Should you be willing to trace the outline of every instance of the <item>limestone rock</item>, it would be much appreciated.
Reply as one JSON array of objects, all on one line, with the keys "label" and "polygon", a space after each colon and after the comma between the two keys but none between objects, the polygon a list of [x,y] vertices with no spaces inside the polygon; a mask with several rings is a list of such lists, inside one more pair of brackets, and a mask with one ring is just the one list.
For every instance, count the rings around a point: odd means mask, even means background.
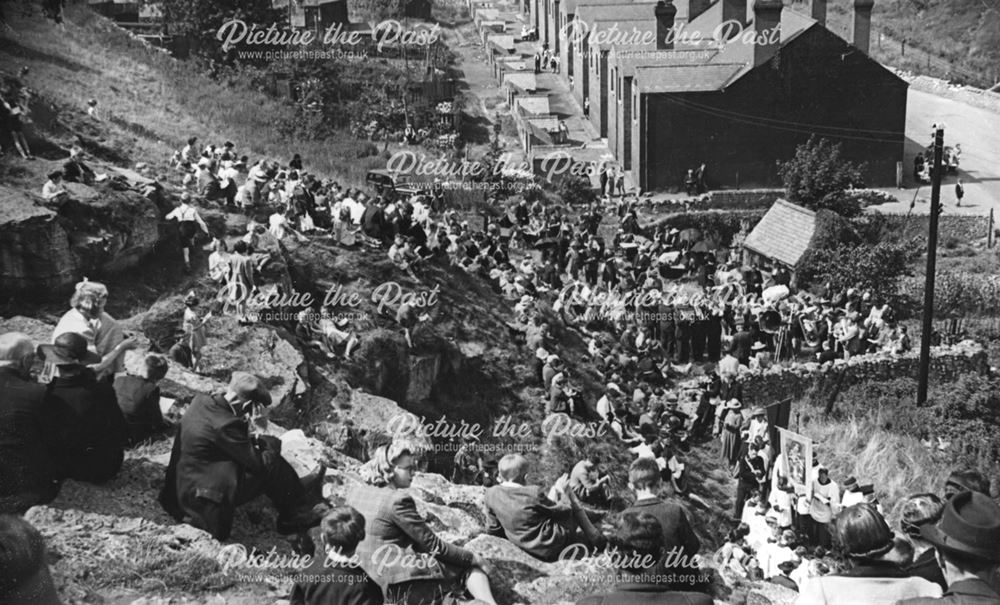
[{"label": "limestone rock", "polygon": [[160,215],[155,203],[136,191],[118,190],[108,185],[92,187],[74,183],[65,183],[72,199],[54,208],[45,207],[34,195],[0,185],[0,289],[8,293],[46,293],[67,288],[86,275],[100,272],[119,271],[135,266],[152,251],[160,240],[159,225]]}]

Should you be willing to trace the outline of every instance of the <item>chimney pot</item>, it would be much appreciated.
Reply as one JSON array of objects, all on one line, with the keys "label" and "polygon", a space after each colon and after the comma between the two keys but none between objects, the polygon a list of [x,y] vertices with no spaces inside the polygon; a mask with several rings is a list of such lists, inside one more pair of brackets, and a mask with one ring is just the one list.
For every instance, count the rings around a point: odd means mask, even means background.
[{"label": "chimney pot", "polygon": [[[747,0],[721,0],[722,4],[722,22],[724,23],[736,21],[741,27],[747,25],[747,21],[748,7]],[[739,33],[738,28],[730,27],[726,29],[730,39]]]},{"label": "chimney pot", "polygon": [[827,13],[827,0],[811,0],[811,17],[820,24],[825,26]]},{"label": "chimney pot", "polygon": [[854,0],[853,39],[853,44],[865,54],[869,54],[871,30],[871,16],[874,4],[874,0]]},{"label": "chimney pot", "polygon": [[677,8],[673,5],[672,0],[659,0],[655,7],[654,12],[656,20],[656,50],[667,50],[673,48],[673,34],[671,30],[673,29],[677,12]]},{"label": "chimney pot", "polygon": [[754,29],[757,34],[754,44],[754,65],[758,66],[769,60],[777,53],[780,46],[780,27],[783,4],[781,0],[755,0],[753,7],[754,13]]}]

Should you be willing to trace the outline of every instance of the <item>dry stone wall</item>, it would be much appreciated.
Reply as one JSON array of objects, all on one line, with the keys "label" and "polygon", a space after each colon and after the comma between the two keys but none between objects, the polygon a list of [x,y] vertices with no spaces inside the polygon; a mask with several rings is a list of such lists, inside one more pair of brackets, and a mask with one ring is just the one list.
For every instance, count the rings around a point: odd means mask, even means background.
[{"label": "dry stone wall", "polygon": [[[905,377],[917,377],[919,365],[919,351],[915,350],[900,356],[877,354],[856,357],[849,360],[838,360],[832,364],[804,363],[794,363],[788,366],[776,366],[760,371],[750,371],[740,375],[739,380],[743,388],[744,405],[769,405],[790,397],[796,399],[805,396],[824,374],[842,378],[839,382],[845,388],[867,381],[880,382]],[[985,348],[973,341],[964,341],[955,345],[934,347],[931,352],[930,380],[951,381],[964,374],[975,373],[983,374],[990,372]]]}]

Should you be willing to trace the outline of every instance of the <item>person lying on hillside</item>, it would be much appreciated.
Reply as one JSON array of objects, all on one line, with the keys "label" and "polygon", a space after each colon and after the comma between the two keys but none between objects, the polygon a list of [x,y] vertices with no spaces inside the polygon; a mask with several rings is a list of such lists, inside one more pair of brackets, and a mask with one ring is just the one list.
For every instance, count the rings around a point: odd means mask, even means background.
[{"label": "person lying on hillside", "polygon": [[501,459],[498,466],[501,483],[486,490],[485,500],[487,511],[487,530],[490,535],[506,538],[526,553],[543,561],[551,562],[556,560],[566,547],[574,543],[582,543],[594,549],[601,549],[606,544],[606,540],[599,530],[593,526],[573,489],[561,489],[560,502],[551,501],[545,494],[544,488],[525,484],[529,465],[527,459],[518,454],[508,454]]},{"label": "person lying on hillside", "polygon": [[150,355],[145,358],[145,371],[143,376],[127,375],[116,377],[114,384],[118,404],[124,415],[128,434],[127,445],[136,445],[168,427],[163,419],[160,407],[160,390],[158,384],[168,373],[168,363],[162,356]]},{"label": "person lying on hillside", "polygon": [[94,182],[95,175],[94,171],[82,161],[83,150],[77,146],[73,146],[70,151],[70,157],[63,165],[62,171],[65,182],[74,182],[86,184],[90,184]]},{"label": "person lying on hillside", "polygon": [[360,342],[354,331],[346,330],[351,322],[348,318],[334,319],[330,314],[329,308],[319,316],[310,309],[305,309],[299,313],[296,333],[305,345],[318,347],[328,358],[333,359],[337,356],[335,352],[339,346],[344,345],[343,359],[349,359],[352,351]]},{"label": "person lying on hillside", "polygon": [[63,173],[60,171],[53,171],[47,175],[48,179],[42,188],[42,195],[45,200],[50,201],[63,201],[69,199],[69,194],[63,185]]}]

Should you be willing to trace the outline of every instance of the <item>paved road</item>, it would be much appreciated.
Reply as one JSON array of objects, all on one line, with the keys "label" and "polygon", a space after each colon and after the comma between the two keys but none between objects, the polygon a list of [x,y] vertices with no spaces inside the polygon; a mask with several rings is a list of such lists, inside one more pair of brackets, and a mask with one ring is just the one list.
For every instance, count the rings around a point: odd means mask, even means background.
[{"label": "paved road", "polygon": [[956,207],[954,188],[956,175],[948,175],[942,185],[942,200],[949,214],[985,215],[993,207],[1000,217],[1000,114],[928,93],[910,89],[907,116],[907,142],[904,172],[907,178],[905,191],[890,189],[885,190],[904,200],[899,203],[877,207],[886,212],[906,212],[916,191],[917,201],[914,211],[924,213],[929,212],[930,184],[915,189],[911,179],[913,157],[930,141],[931,125],[943,122],[945,126],[945,144],[950,146],[960,142],[963,149],[959,176],[965,185],[965,195],[962,207]]}]

